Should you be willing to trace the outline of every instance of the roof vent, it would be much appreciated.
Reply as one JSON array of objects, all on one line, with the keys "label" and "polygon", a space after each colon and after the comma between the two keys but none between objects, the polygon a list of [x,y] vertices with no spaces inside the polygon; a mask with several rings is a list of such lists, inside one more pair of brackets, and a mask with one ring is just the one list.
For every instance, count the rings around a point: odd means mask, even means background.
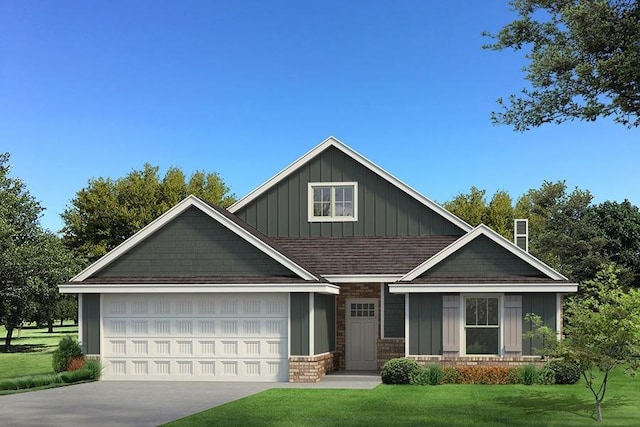
[{"label": "roof vent", "polygon": [[523,250],[528,252],[528,219],[515,219],[514,224],[514,244]]}]

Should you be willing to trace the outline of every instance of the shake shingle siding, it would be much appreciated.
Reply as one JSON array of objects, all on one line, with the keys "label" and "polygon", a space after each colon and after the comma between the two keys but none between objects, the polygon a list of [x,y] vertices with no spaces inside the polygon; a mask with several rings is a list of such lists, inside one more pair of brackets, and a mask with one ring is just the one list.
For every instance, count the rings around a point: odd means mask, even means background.
[{"label": "shake shingle siding", "polygon": [[[461,236],[464,231],[405,192],[334,147],[330,147],[286,177],[246,206],[235,212],[239,217],[270,237],[325,237],[442,235]],[[308,221],[308,182],[358,182],[358,220],[354,222],[325,222],[321,223]]]}]

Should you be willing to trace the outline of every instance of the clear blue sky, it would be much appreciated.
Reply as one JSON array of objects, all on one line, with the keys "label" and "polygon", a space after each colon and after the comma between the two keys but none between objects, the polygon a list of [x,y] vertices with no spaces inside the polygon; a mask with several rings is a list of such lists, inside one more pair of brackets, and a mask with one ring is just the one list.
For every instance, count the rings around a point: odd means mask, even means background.
[{"label": "clear blue sky", "polygon": [[640,129],[630,130],[607,121],[550,125],[522,134],[489,122],[496,99],[523,88],[523,54],[483,50],[482,30],[495,31],[513,18],[506,0],[433,2],[429,1],[63,1],[0,0],[0,151],[11,152],[12,175],[24,180],[32,194],[47,208],[42,225],[56,231],[63,225],[58,215],[91,177],[120,177],[148,162],[161,168],[162,173],[173,164],[188,174],[196,170],[218,171],[239,198],[332,134],[434,201],[443,202],[474,186],[486,189],[489,196],[503,188],[515,198],[546,180],[566,179],[568,186],[591,190],[596,202],[628,199],[640,205]]}]

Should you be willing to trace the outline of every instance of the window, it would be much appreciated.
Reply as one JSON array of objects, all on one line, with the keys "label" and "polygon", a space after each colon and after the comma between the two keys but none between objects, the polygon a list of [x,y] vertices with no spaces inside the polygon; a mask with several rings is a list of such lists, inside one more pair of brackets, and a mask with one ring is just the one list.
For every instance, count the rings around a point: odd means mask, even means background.
[{"label": "window", "polygon": [[367,317],[371,318],[376,316],[375,309],[375,303],[350,303],[350,317]]},{"label": "window", "polygon": [[465,321],[466,355],[494,355],[499,354],[499,335],[500,331],[499,326],[499,299],[496,297],[467,297],[465,300]]},{"label": "window", "polygon": [[355,221],[357,218],[357,183],[353,182],[348,182],[344,183],[309,183],[309,207],[308,218],[310,222],[323,221]]}]

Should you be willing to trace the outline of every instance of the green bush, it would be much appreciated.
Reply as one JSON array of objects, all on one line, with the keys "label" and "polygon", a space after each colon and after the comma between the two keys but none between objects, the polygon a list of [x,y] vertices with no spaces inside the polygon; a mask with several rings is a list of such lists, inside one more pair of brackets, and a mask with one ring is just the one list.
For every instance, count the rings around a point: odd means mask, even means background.
[{"label": "green bush", "polygon": [[508,383],[511,384],[520,384],[522,383],[523,373],[523,368],[514,366],[509,368],[508,377]]},{"label": "green bush", "polygon": [[427,368],[420,368],[410,374],[410,384],[415,385],[430,385],[430,370]]},{"label": "green bush", "polygon": [[459,384],[461,381],[461,375],[459,370],[454,366],[446,366],[442,369],[442,373],[441,384]]},{"label": "green bush", "polygon": [[65,336],[60,341],[57,348],[53,354],[53,368],[55,372],[61,372],[66,371],[69,364],[73,359],[80,358],[84,355],[78,342],[70,336]]},{"label": "green bush", "polygon": [[64,372],[60,374],[60,377],[64,383],[73,383],[81,381],[88,380],[92,379],[92,374],[93,374],[90,370],[86,369],[79,369],[81,370],[70,371]]},{"label": "green bush", "polygon": [[545,385],[550,385],[555,384],[555,373],[552,369],[547,366],[544,366],[538,373],[538,380],[537,378],[538,383]]},{"label": "green bush", "polygon": [[538,368],[533,364],[529,364],[524,366],[522,373],[522,383],[526,385],[531,385],[535,383],[536,383],[538,376]]},{"label": "green bush", "polygon": [[100,378],[103,368],[101,364],[98,360],[92,359],[88,359],[90,360],[86,360],[85,364],[84,369],[89,370],[91,373],[91,379],[97,380]]},{"label": "green bush", "polygon": [[432,385],[437,385],[441,384],[443,376],[442,366],[441,368],[440,364],[434,363],[430,364],[427,368],[429,373],[429,384]]},{"label": "green bush", "polygon": [[386,384],[409,384],[411,375],[422,368],[420,366],[415,360],[403,358],[396,358],[388,361],[384,364],[381,373],[382,382]]},{"label": "green bush", "polygon": [[562,360],[553,360],[547,363],[547,365],[550,369],[554,371],[555,375],[555,384],[574,384],[579,381],[582,373],[579,365],[575,363],[569,362]]}]

